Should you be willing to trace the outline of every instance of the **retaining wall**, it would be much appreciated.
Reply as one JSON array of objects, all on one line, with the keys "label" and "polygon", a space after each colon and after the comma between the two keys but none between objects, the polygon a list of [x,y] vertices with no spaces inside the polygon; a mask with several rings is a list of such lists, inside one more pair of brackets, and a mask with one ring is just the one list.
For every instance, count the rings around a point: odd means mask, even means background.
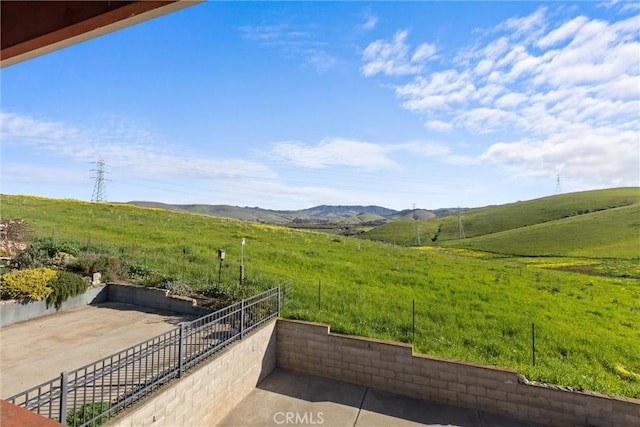
[{"label": "retaining wall", "polygon": [[165,311],[197,316],[202,316],[209,312],[206,308],[198,306],[196,300],[192,298],[169,295],[169,290],[126,284],[115,284],[111,283],[106,285],[96,285],[88,288],[84,294],[70,298],[64,302],[58,311],[53,305],[48,308],[45,300],[37,301],[20,301],[14,300],[0,301],[0,328],[19,322],[33,319],[89,304],[95,304],[109,301],[130,304]]},{"label": "retaining wall", "polygon": [[106,302],[109,298],[107,287],[106,285],[96,285],[88,288],[86,292],[75,297],[72,297],[63,302],[59,310],[53,305],[47,307],[46,300],[34,301],[18,301],[14,300],[0,301],[0,328],[11,324],[36,318],[62,311],[86,305]]},{"label": "retaining wall", "polygon": [[602,426],[613,427],[640,426],[640,399],[615,397],[589,392],[574,392],[549,386],[523,383],[515,370],[455,361],[413,353],[412,345],[330,333],[329,325],[279,319],[277,325],[277,366],[283,368],[387,391],[412,397],[501,414],[553,426]]},{"label": "retaining wall", "polygon": [[128,427],[147,426],[194,426],[215,425],[220,421],[276,367],[276,320],[274,319],[250,334],[245,336],[243,340],[236,342],[209,361],[204,361],[202,365],[144,399],[128,410],[109,421],[107,425]]},{"label": "retaining wall", "polygon": [[131,304],[155,309],[199,316],[209,312],[202,307],[198,306],[196,300],[192,298],[169,295],[169,290],[148,287],[136,285],[110,283],[108,286],[108,301]]}]

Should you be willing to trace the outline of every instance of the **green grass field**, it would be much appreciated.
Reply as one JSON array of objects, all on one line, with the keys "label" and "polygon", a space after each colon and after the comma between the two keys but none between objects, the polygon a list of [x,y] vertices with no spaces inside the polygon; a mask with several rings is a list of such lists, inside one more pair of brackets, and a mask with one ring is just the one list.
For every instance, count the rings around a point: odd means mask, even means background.
[{"label": "green grass field", "polygon": [[[640,204],[640,187],[630,187],[563,194],[532,200],[468,210],[463,212],[461,220],[463,226],[464,234],[467,239],[508,231],[527,232],[532,226],[550,223],[558,220],[575,221],[581,222],[577,227],[586,240],[593,235],[607,234],[611,232],[621,234],[623,230],[616,226],[618,218],[610,220],[602,216],[597,220],[583,219],[595,214],[601,214],[615,208],[630,207],[628,222],[634,226],[633,230],[624,230],[627,234],[627,239],[638,238],[640,231],[638,217],[634,218],[630,216],[638,212]],[[422,245],[439,245],[445,242],[455,245],[459,239],[457,214],[444,217],[417,221],[420,228]],[[412,246],[415,242],[415,223],[410,220],[392,222],[367,232],[362,237]],[[548,240],[540,241],[540,248],[556,248]],[[516,247],[511,243],[508,253],[523,253],[524,251],[509,252]],[[513,238],[515,233],[508,237]]]},{"label": "green grass field", "polygon": [[[637,268],[637,257],[598,261],[599,274],[574,249],[551,252],[572,252],[573,258],[559,256],[542,258],[516,257],[461,248],[430,247],[414,248],[231,220],[114,204],[99,204],[21,196],[1,196],[2,218],[26,219],[39,237],[75,242],[78,246],[120,254],[127,263],[153,268],[202,288],[216,285],[218,268],[216,250],[223,247],[228,254],[222,269],[222,288],[229,293],[242,294],[238,287],[241,241],[245,237],[245,270],[249,282],[257,287],[284,284],[287,296],[286,317],[329,323],[334,331],[414,343],[416,351],[459,359],[516,368],[529,379],[640,398],[640,282],[631,275],[619,273]],[[532,322],[536,330],[536,366],[532,366],[531,333]],[[615,239],[609,242],[623,253],[629,248]],[[635,215],[633,210],[618,208],[622,217]],[[416,309],[414,336],[412,318],[412,301]],[[584,221],[590,213],[575,217]],[[608,242],[599,242],[598,247],[605,248]]]}]

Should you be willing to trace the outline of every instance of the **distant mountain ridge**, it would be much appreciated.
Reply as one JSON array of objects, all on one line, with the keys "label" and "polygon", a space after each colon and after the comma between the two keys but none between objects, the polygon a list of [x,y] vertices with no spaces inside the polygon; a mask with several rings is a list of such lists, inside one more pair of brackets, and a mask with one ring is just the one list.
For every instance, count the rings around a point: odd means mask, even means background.
[{"label": "distant mountain ridge", "polygon": [[131,201],[126,203],[141,207],[165,209],[180,212],[197,213],[220,217],[225,217],[279,225],[294,224],[346,224],[383,223],[389,220],[401,219],[398,215],[410,217],[415,214],[419,219],[436,217],[437,213],[418,209],[401,211],[373,205],[364,206],[360,205],[321,205],[310,208],[298,210],[272,210],[255,207],[242,207],[227,205],[188,204],[169,204],[146,201]]}]

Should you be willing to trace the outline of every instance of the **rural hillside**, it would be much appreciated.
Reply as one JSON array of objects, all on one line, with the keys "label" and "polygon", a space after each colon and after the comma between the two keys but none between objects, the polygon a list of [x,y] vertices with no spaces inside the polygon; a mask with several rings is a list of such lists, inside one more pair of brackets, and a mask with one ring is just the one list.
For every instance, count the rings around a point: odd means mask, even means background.
[{"label": "rural hillside", "polygon": [[419,235],[421,245],[459,247],[497,253],[538,256],[543,255],[583,255],[589,252],[597,257],[625,253],[634,258],[640,255],[640,187],[631,187],[562,194],[532,200],[468,210],[443,217],[426,220],[410,220],[390,222],[365,232],[361,237],[410,246],[417,245]]},{"label": "rural hillside", "polygon": [[143,207],[163,209],[186,213],[195,213],[228,218],[232,218],[276,225],[294,225],[298,226],[331,225],[338,227],[345,225],[379,225],[391,221],[403,219],[428,219],[442,216],[452,213],[454,209],[439,209],[432,211],[420,209],[398,211],[378,206],[336,206],[322,205],[306,209],[291,211],[281,211],[264,209],[257,207],[242,207],[226,205],[217,205],[197,204],[181,205],[142,201],[132,201],[127,204]]},{"label": "rural hillside", "polygon": [[[75,257],[87,272],[98,268],[108,280],[125,280],[148,286],[163,287],[179,294],[200,295],[226,302],[278,284],[284,288],[284,317],[328,323],[335,332],[414,343],[416,351],[433,355],[515,368],[531,380],[640,398],[640,354],[637,350],[640,337],[640,296],[638,188],[624,188],[562,195],[463,212],[462,218],[466,239],[456,239],[457,215],[442,218],[393,221],[374,230],[387,232],[388,240],[412,246],[416,225],[420,228],[423,246],[413,247],[232,219],[111,203],[95,203],[24,196],[1,196],[2,220],[22,220],[30,232],[24,259],[32,261],[46,251],[58,260]],[[536,327],[536,366],[531,365],[531,323]],[[237,273],[243,258],[247,279],[240,285]],[[224,263],[217,259],[217,249],[226,250]],[[412,307],[415,307],[415,331],[412,324]],[[390,226],[405,225],[407,230]]]}]

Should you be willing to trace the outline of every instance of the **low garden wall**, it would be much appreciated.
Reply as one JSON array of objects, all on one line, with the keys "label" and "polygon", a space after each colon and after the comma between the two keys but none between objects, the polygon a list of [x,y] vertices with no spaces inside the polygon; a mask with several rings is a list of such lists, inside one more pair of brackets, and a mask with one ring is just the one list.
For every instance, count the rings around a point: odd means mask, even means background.
[{"label": "low garden wall", "polygon": [[36,318],[62,311],[86,305],[104,302],[109,300],[107,285],[95,285],[88,288],[86,292],[75,297],[71,297],[64,302],[58,311],[53,304],[47,307],[46,300],[34,301],[22,301],[12,300],[0,301],[0,328],[11,324]]},{"label": "low garden wall", "polygon": [[85,305],[107,302],[116,302],[130,304],[165,311],[197,316],[205,315],[209,310],[197,305],[197,301],[191,298],[170,295],[168,290],[125,284],[115,284],[111,283],[106,285],[95,285],[88,288],[86,292],[63,302],[58,311],[53,304],[48,307],[45,300],[35,301],[20,301],[14,300],[0,301],[0,328],[19,322],[29,320]]},{"label": "low garden wall", "polygon": [[207,310],[202,307],[198,306],[196,300],[192,298],[169,295],[169,290],[148,287],[136,285],[110,283],[108,286],[108,301],[113,302],[118,302],[151,308],[159,310],[199,316],[207,313]]},{"label": "low garden wall", "polygon": [[412,397],[510,416],[552,426],[605,426],[609,427],[640,426],[640,400],[636,399],[604,395],[592,392],[575,392],[552,386],[527,383],[515,370],[456,361],[414,353],[412,345],[330,333],[329,325],[279,319],[277,325],[277,366],[283,368],[378,389]]}]

